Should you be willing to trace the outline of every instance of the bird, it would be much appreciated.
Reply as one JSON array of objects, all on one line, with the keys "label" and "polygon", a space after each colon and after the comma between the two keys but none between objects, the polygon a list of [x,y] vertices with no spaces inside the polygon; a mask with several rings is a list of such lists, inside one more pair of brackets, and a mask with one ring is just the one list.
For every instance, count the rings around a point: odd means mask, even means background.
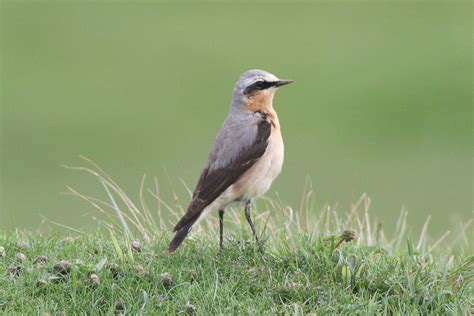
[{"label": "bird", "polygon": [[168,254],[173,253],[181,244],[189,233],[192,227],[196,225],[209,214],[218,211],[220,232],[219,247],[223,249],[223,225],[225,208],[232,204],[239,203],[244,205],[245,216],[257,244],[259,240],[251,217],[252,207],[252,201],[267,192],[271,185],[282,169],[284,157],[284,146],[278,116],[273,106],[273,100],[275,93],[280,87],[290,84],[294,80],[281,80],[272,73],[259,69],[252,69],[243,73],[237,82],[233,91],[230,111],[217,136],[204,168],[199,178],[190,203],[185,213],[172,230],[175,234],[168,247]]}]

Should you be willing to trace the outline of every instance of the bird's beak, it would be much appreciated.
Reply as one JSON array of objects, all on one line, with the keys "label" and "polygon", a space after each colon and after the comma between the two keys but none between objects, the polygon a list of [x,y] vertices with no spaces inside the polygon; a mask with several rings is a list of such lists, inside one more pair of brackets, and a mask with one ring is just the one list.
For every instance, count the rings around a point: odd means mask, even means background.
[{"label": "bird's beak", "polygon": [[293,80],[279,80],[274,83],[274,87],[279,87],[290,84],[294,82]]}]

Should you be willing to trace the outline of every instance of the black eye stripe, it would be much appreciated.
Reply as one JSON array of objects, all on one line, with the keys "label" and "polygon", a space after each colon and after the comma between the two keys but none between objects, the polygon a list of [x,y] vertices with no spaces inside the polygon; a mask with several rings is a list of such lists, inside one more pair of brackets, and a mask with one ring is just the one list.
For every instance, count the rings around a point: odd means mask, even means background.
[{"label": "black eye stripe", "polygon": [[264,90],[274,86],[275,83],[274,82],[264,81],[257,81],[246,88],[244,92],[246,94],[248,94],[258,90]]},{"label": "black eye stripe", "polygon": [[255,88],[261,90],[269,88],[273,86],[274,84],[273,82],[263,81],[258,81],[251,86],[255,86]]}]

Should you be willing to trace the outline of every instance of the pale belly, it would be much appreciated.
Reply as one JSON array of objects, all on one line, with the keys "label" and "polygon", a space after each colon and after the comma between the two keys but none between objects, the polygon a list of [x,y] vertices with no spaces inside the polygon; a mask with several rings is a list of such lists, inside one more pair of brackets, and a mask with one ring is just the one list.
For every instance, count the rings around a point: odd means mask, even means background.
[{"label": "pale belly", "polygon": [[268,146],[264,154],[234,185],[230,188],[233,194],[237,199],[248,200],[258,197],[266,193],[275,179],[281,171],[284,158],[284,145],[282,139],[281,134],[277,133],[273,133],[271,138],[270,138]]},{"label": "pale belly", "polygon": [[234,203],[243,203],[266,193],[275,179],[281,171],[284,158],[284,145],[280,133],[273,133],[268,145],[267,149],[262,157],[234,184],[228,188],[214,201],[210,205],[206,207],[201,215],[198,219],[195,224],[196,225],[205,217],[210,213],[217,210],[222,209]]}]

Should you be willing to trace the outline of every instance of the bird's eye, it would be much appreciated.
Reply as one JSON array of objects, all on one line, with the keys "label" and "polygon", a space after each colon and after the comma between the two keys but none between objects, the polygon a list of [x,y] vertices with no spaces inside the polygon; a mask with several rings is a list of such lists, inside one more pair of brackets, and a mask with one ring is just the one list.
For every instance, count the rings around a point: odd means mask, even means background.
[{"label": "bird's eye", "polygon": [[254,93],[257,91],[264,90],[270,87],[271,85],[271,83],[261,80],[255,82],[249,86],[244,90],[244,94],[247,95]]},{"label": "bird's eye", "polygon": [[265,83],[262,81],[258,81],[253,85],[258,89],[263,89],[265,87]]}]

